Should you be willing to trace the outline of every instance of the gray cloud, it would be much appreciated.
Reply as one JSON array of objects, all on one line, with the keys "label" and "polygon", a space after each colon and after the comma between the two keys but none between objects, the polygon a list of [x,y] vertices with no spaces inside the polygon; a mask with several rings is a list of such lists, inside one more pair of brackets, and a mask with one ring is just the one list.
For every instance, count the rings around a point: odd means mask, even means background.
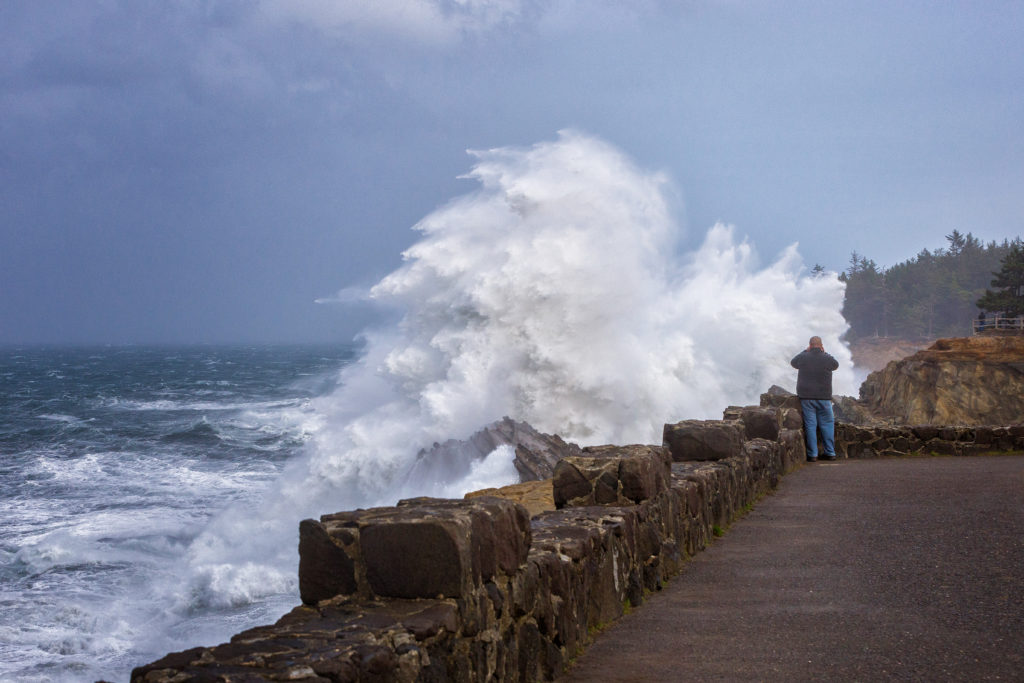
[{"label": "gray cloud", "polygon": [[622,148],[642,165],[671,175],[685,201],[679,211],[695,242],[716,219],[734,223],[768,256],[797,240],[807,260],[840,269],[853,248],[887,264],[907,257],[956,228],[997,239],[1021,232],[1024,141],[1017,130],[1024,115],[1024,59],[1011,49],[1024,25],[1024,10],[1016,3],[940,6],[929,3],[709,3],[506,0],[277,1],[6,3],[0,6],[0,202],[0,341],[116,341],[346,338],[366,321],[339,307],[314,305],[313,300],[345,287],[365,286],[393,268],[415,236],[408,228],[431,210],[470,187],[457,178],[471,166],[465,149],[532,144],[575,126]]},{"label": "gray cloud", "polygon": [[[443,47],[457,42],[467,35],[515,25],[525,18],[539,13],[536,6],[523,0],[349,0],[345,2],[333,2],[329,0],[261,0],[260,7],[261,18],[270,23],[299,23],[340,38],[361,42],[369,36],[387,37],[414,42],[423,46]],[[552,2],[550,7],[554,9],[565,2]]]}]

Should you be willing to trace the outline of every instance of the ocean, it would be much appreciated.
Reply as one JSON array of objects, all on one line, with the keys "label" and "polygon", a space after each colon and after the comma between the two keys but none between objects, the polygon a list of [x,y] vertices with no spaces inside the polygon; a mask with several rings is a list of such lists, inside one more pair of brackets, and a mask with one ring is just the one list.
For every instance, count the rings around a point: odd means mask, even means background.
[{"label": "ocean", "polygon": [[226,507],[251,505],[308,440],[315,420],[310,400],[336,389],[340,369],[357,357],[354,345],[314,347],[0,348],[0,580],[0,679],[26,681],[126,679],[131,667],[180,648],[223,637],[240,628],[272,620],[298,602],[293,590],[234,605],[206,605],[183,578],[186,550],[215,514]]},{"label": "ocean", "polygon": [[297,526],[301,519],[425,495],[450,498],[517,481],[512,449],[504,446],[485,456],[451,450],[435,462],[423,454],[435,443],[461,438],[506,415],[581,445],[660,443],[663,424],[689,418],[718,418],[728,405],[750,405],[773,384],[793,389],[795,374],[788,362],[816,333],[840,362],[833,388],[849,395],[857,389],[849,351],[841,342],[844,284],[833,276],[815,277],[804,265],[794,245],[763,266],[750,243],[728,225],[713,225],[696,248],[685,249],[685,232],[674,217],[667,177],[638,168],[617,149],[595,138],[567,130],[551,143],[473,152],[477,162],[468,176],[479,188],[444,205],[413,226],[419,236],[399,267],[368,289],[351,288],[317,301],[342,307],[358,301],[378,308],[381,323],[359,335],[358,346],[181,348],[5,349],[0,359],[0,679],[23,681],[126,679],[132,667],[178,649],[219,643],[251,625],[271,622],[297,603]]}]

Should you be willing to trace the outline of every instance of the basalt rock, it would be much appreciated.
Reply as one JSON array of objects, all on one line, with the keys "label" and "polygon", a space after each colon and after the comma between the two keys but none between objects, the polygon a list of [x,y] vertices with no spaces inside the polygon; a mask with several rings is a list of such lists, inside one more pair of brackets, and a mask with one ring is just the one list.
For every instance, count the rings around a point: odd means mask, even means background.
[{"label": "basalt rock", "polygon": [[593,505],[629,505],[636,504],[653,497],[667,488],[671,463],[667,449],[655,446],[634,445],[630,446],[604,446],[583,448],[583,455],[564,458],[556,466],[552,484],[555,507],[559,509],[569,506],[579,507]]},{"label": "basalt rock", "polygon": [[983,425],[1016,423],[1024,413],[1024,337],[980,337],[940,339],[929,348],[902,360],[891,362],[884,370],[870,374],[861,388],[860,403],[875,417],[904,424]]},{"label": "basalt rock", "polygon": [[744,437],[744,427],[741,421],[687,420],[674,424],[665,424],[663,432],[663,442],[675,462],[720,460],[736,454]]},{"label": "basalt rock", "polygon": [[855,458],[888,457],[910,455],[947,455],[951,456],[976,455],[1016,452],[1024,451],[1024,436],[1017,438],[1016,433],[1024,432],[1024,425],[998,426],[954,426],[920,425],[868,426],[837,422],[835,430],[836,451],[842,457]]},{"label": "basalt rock", "polygon": [[[777,386],[773,385],[768,392],[761,394],[760,401],[761,408],[774,407],[781,411],[781,429],[802,429],[802,414],[800,401],[797,395]],[[837,420],[858,424],[872,423],[877,421],[870,411],[855,398],[846,396],[834,395],[832,399],[834,415]]]},{"label": "basalt rock", "polygon": [[871,424],[879,422],[879,418],[873,414],[869,407],[852,397],[846,396],[833,396],[833,403],[834,413],[836,420],[857,424]]},{"label": "basalt rock", "polygon": [[341,595],[356,595],[363,598],[461,598],[473,592],[475,586],[492,579],[497,572],[512,573],[525,561],[530,542],[529,513],[520,505],[504,499],[481,497],[470,500],[418,499],[402,501],[395,507],[360,510],[324,515],[318,520],[304,520],[300,525],[300,554],[299,579],[300,595],[304,603],[312,604]]},{"label": "basalt rock", "polygon": [[744,427],[744,434],[746,439],[765,439],[773,441],[778,439],[780,431],[784,409],[750,406],[741,409],[738,416]]},{"label": "basalt rock", "polygon": [[805,460],[805,449],[802,429],[798,428],[789,428],[781,430],[779,438],[780,454],[782,472],[787,473]]},{"label": "basalt rock", "polygon": [[800,406],[798,397],[793,393],[777,385],[772,385],[767,391],[760,396],[760,406],[765,407],[789,408],[799,410]]},{"label": "basalt rock", "polygon": [[560,436],[541,433],[525,422],[518,422],[507,417],[488,425],[465,440],[452,439],[420,451],[416,460],[433,464],[447,463],[450,470],[456,471],[461,465],[484,457],[500,446],[507,445],[514,447],[515,453],[514,465],[520,476],[520,482],[537,481],[552,478],[556,462],[567,456],[580,455],[581,449],[576,444],[565,442]]}]

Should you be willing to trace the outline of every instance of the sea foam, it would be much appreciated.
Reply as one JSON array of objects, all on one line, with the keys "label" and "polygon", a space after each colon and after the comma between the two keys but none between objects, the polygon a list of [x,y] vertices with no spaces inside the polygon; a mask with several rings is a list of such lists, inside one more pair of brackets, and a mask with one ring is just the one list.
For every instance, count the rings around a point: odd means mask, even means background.
[{"label": "sea foam", "polygon": [[[106,678],[125,677],[107,673],[194,645],[217,643],[252,625],[272,621],[297,602],[297,529],[300,519],[422,495],[450,497],[515,481],[514,450],[505,446],[483,456],[428,458],[433,443],[462,438],[506,415],[580,444],[659,443],[664,422],[719,416],[726,405],[753,403],[772,383],[793,389],[796,377],[788,361],[817,333],[842,364],[834,379],[837,393],[851,393],[856,388],[848,351],[838,340],[847,327],[841,315],[844,286],[834,275],[808,276],[795,246],[761,266],[751,244],[728,225],[711,226],[696,249],[685,251],[672,186],[665,174],[643,170],[612,145],[571,130],[555,140],[528,147],[477,151],[467,178],[475,187],[414,225],[420,238],[404,255],[404,264],[363,294],[397,323],[365,331],[362,356],[327,383],[315,376],[305,397],[331,386],[320,397],[276,399],[263,391],[210,393],[211,378],[189,383],[173,392],[115,392],[86,406],[96,421],[72,421],[56,404],[39,423],[63,434],[55,444],[43,443],[26,458],[22,488],[46,484],[54,501],[17,495],[0,502],[19,545],[0,548],[0,568],[29,587],[0,628],[0,640],[19,661],[1,664],[24,680],[79,680],[79,661]],[[65,429],[104,434],[118,434],[114,442],[98,441],[69,456],[62,446]],[[138,366],[153,372],[171,362],[196,362],[170,357]],[[327,300],[353,301],[355,289]]]},{"label": "sea foam", "polygon": [[525,147],[470,152],[476,163],[467,175],[479,188],[436,210],[413,227],[422,237],[403,254],[404,264],[369,290],[369,300],[398,312],[397,325],[365,332],[365,356],[342,371],[338,390],[313,402],[315,425],[304,455],[291,462],[257,509],[228,508],[192,543],[187,560],[189,607],[239,605],[282,590],[295,591],[295,542],[298,519],[360,506],[392,504],[402,497],[417,495],[459,496],[469,489],[513,483],[512,467],[471,461],[426,463],[419,452],[437,441],[465,437],[483,425],[507,415],[580,444],[660,443],[662,424],[683,419],[718,417],[726,405],[753,403],[772,383],[793,389],[796,374],[788,362],[816,333],[841,363],[834,380],[837,393],[851,393],[855,386],[849,351],[838,339],[847,326],[840,312],[845,286],[833,275],[810,277],[794,245],[761,267],[750,243],[726,225],[711,226],[698,249],[680,253],[681,230],[672,212],[672,189],[664,174],[644,171],[610,144],[576,131],[563,131],[556,140]]}]

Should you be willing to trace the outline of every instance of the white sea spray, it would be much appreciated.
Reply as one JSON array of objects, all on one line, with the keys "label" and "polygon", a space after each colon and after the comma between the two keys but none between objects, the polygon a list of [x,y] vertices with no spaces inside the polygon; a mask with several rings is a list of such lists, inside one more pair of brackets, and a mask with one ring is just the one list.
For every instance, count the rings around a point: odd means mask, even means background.
[{"label": "white sea spray", "polygon": [[405,263],[370,290],[371,300],[400,312],[397,326],[367,331],[364,358],[344,370],[338,390],[313,402],[317,426],[304,455],[291,463],[258,508],[228,508],[195,540],[187,556],[189,588],[181,597],[194,605],[237,605],[295,587],[295,541],[298,519],[360,506],[392,504],[402,497],[417,495],[459,496],[469,489],[513,483],[512,467],[484,467],[470,459],[427,462],[418,453],[435,442],[465,437],[487,423],[507,415],[577,443],[660,443],[662,424],[684,418],[718,418],[726,405],[751,404],[773,383],[792,388],[796,377],[788,361],[817,333],[841,363],[834,382],[837,393],[851,393],[855,387],[849,351],[838,339],[847,326],[840,312],[845,286],[832,275],[817,278],[806,274],[795,244],[766,266],[760,267],[752,245],[727,225],[713,225],[696,251],[679,253],[681,231],[671,212],[669,183],[662,174],[643,171],[610,144],[577,132],[563,131],[557,140],[528,147],[471,152],[477,161],[469,175],[480,187],[436,210],[414,227],[423,236],[403,254]]},{"label": "white sea spray", "polygon": [[[7,357],[7,375],[24,379],[10,385],[24,408],[9,424],[11,439],[19,440],[0,505],[5,521],[0,570],[16,589],[4,594],[8,609],[0,623],[0,675],[28,681],[124,678],[130,667],[191,646],[221,642],[237,631],[273,620],[298,602],[296,536],[300,519],[422,495],[450,497],[515,481],[514,450],[506,446],[484,455],[431,445],[462,437],[506,415],[581,444],[659,442],[663,423],[691,417],[717,418],[726,405],[752,403],[772,383],[792,388],[796,375],[787,362],[816,333],[843,364],[835,379],[836,393],[853,393],[849,351],[841,345],[843,284],[833,276],[807,276],[795,245],[764,266],[732,226],[713,225],[691,251],[675,217],[674,190],[665,175],[640,169],[612,145],[570,130],[551,143],[476,152],[468,179],[476,188],[423,218],[403,265],[362,295],[398,322],[365,331],[362,358],[326,378],[320,352],[297,349],[149,349],[84,352],[49,351]],[[34,386],[46,403],[44,411],[23,400]],[[361,294],[351,288],[324,301],[350,302]]]}]

